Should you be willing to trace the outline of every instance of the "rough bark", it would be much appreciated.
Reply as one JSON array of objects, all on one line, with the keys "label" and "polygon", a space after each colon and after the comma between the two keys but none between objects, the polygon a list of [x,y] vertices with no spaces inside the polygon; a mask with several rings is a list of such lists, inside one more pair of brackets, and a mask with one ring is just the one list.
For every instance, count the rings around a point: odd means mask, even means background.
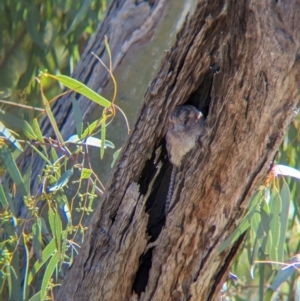
[{"label": "rough bark", "polygon": [[[262,182],[272,160],[295,113],[299,98],[299,73],[300,1],[230,1],[212,0],[200,1],[194,14],[186,22],[178,36],[176,43],[164,56],[160,71],[149,87],[135,127],[123,150],[110,181],[101,207],[95,214],[90,227],[89,235],[79,255],[66,277],[60,292],[60,300],[213,300],[217,295],[236,251],[236,246],[219,254],[216,247],[229,235],[246,213],[250,197]],[[184,103],[193,104],[202,109],[207,117],[206,127],[207,131],[202,143],[187,155],[177,177],[172,206],[165,223],[163,208],[166,191],[164,178],[168,177],[169,164],[165,158],[164,138],[167,120],[174,107]]]},{"label": "rough bark", "polygon": [[[245,215],[251,195],[263,181],[272,160],[295,113],[299,98],[299,74],[300,2],[296,0],[278,1],[232,1],[212,0],[200,1],[195,12],[187,21],[178,35],[176,43],[165,55],[159,73],[150,85],[134,129],[123,150],[107,187],[102,207],[97,210],[90,226],[90,231],[80,254],[66,277],[60,292],[60,300],[213,300],[217,295],[236,251],[236,246],[219,254],[217,247],[230,234]],[[164,140],[167,118],[175,106],[185,103],[193,104],[202,109],[207,118],[205,135],[200,146],[187,155],[177,177],[172,205],[165,221],[163,208],[167,187],[165,180],[169,175]]]}]

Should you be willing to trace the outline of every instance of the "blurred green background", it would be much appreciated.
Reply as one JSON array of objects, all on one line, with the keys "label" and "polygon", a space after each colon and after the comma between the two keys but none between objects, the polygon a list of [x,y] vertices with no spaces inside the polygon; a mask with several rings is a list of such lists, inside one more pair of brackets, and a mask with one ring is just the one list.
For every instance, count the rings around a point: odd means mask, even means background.
[{"label": "blurred green background", "polygon": [[[61,73],[67,75],[71,74],[89,38],[96,28],[102,18],[107,6],[107,0],[41,0],[0,0],[0,98],[8,98],[10,95],[10,100],[22,103],[29,103],[34,106],[35,99],[27,96],[26,100],[21,93],[33,77],[38,75],[38,71],[46,69],[53,74]],[[54,91],[50,85],[43,88],[47,91],[52,89],[51,94],[55,95],[59,91],[56,84]]]}]

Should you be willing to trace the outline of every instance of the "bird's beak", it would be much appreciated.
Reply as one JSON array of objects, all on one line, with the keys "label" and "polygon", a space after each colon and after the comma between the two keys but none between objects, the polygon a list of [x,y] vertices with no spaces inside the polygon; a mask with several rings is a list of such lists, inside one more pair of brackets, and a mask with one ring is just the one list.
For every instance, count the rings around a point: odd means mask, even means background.
[{"label": "bird's beak", "polygon": [[199,110],[199,113],[197,117],[197,121],[198,120],[203,116],[201,112]]}]

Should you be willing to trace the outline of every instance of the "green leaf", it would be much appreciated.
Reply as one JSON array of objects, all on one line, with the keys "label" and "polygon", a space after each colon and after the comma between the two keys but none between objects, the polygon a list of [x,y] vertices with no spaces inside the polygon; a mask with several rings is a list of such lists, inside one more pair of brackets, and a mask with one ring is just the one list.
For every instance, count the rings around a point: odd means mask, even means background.
[{"label": "green leaf", "polygon": [[4,144],[0,150],[0,156],[2,157],[3,161],[3,163],[9,174],[15,183],[16,183],[17,187],[22,195],[26,195],[27,193],[24,183],[18,168],[9,149],[8,149]]},{"label": "green leaf", "polygon": [[12,294],[12,289],[11,276],[10,267],[8,264],[5,269],[6,277],[6,279],[8,287],[8,291],[9,299],[11,298]]},{"label": "green leaf", "polygon": [[33,164],[32,160],[30,160],[25,172],[23,174],[22,180],[25,186],[26,191],[29,192],[30,190],[31,181],[32,169],[32,162]]},{"label": "green leaf", "polygon": [[48,101],[46,97],[42,94],[43,103],[45,108],[45,110],[51,124],[56,136],[59,143],[62,144],[64,143],[63,137],[62,136],[57,125],[55,118],[51,110],[51,108]]},{"label": "green leaf", "polygon": [[60,261],[59,265],[61,269],[63,263],[65,254],[67,250],[67,240],[68,232],[66,231],[62,231],[62,237],[61,235],[62,243],[62,253],[60,257]]},{"label": "green leaf", "polygon": [[264,292],[265,284],[264,278],[265,274],[265,266],[266,265],[263,264],[259,265],[259,287],[258,294],[259,292],[259,297],[258,301],[263,301]]},{"label": "green leaf", "polygon": [[37,218],[35,222],[34,222],[32,226],[33,240],[33,246],[34,252],[39,261],[42,261],[42,244],[41,229],[42,227],[40,218]]},{"label": "green leaf", "polygon": [[270,252],[270,259],[274,261],[278,261],[278,250],[280,235],[281,224],[280,221],[280,215],[282,207],[282,201],[280,195],[277,193],[271,198],[270,203],[270,208],[271,216],[270,229],[272,237],[272,242]]},{"label": "green leaf", "polygon": [[58,160],[58,156],[56,151],[54,147],[51,147],[51,151],[50,149],[51,153],[51,157],[53,162],[56,162]]},{"label": "green leaf", "polygon": [[[4,285],[6,282],[6,277],[2,276],[1,278],[0,276],[0,292],[3,292],[4,286]],[[0,300],[2,301],[3,299],[3,297],[2,299],[0,295]]]},{"label": "green leaf", "polygon": [[245,231],[249,228],[250,224],[248,219],[244,219],[241,223],[227,239],[223,242],[222,242],[218,248],[219,253],[223,252],[223,251],[237,240]]},{"label": "green leaf", "polygon": [[81,138],[83,139],[87,136],[91,136],[96,128],[98,127],[96,126],[99,126],[101,122],[101,120],[97,120],[95,121],[88,126],[84,131]]},{"label": "green leaf", "polygon": [[83,127],[82,118],[82,113],[77,100],[72,96],[71,98],[72,100],[72,105],[75,121],[76,127],[76,131],[79,138],[81,138],[82,134]]},{"label": "green leaf", "polygon": [[82,2],[81,1],[80,9],[79,9],[74,17],[72,22],[67,31],[64,33],[63,38],[65,39],[71,32],[75,30],[78,25],[82,20],[85,16],[86,13],[89,8],[92,1],[93,0],[86,0]]},{"label": "green leaf", "polygon": [[27,29],[33,41],[42,49],[46,49],[46,45],[44,44],[44,40],[39,24],[40,24],[39,19],[39,8],[40,6],[35,4],[33,1],[28,7],[27,11],[26,26]]},{"label": "green leaf", "polygon": [[55,240],[54,237],[44,249],[42,253],[42,262],[36,261],[28,275],[27,285],[29,286],[31,283],[34,277],[40,269],[51,256],[56,250],[55,244]]},{"label": "green leaf", "polygon": [[47,265],[42,282],[41,289],[40,300],[43,301],[45,300],[45,296],[47,291],[48,284],[53,274],[55,268],[56,268],[59,261],[58,258],[58,253],[56,252],[52,257],[48,264]]},{"label": "green leaf", "polygon": [[[100,147],[102,146],[102,142],[100,139],[93,137],[87,137],[83,139],[81,139],[77,136],[79,135],[72,135],[69,139],[65,141],[66,143],[83,144],[91,146]],[[105,150],[108,147],[113,148],[115,147],[113,143],[111,141],[105,140],[104,145]]]},{"label": "green leaf", "polygon": [[[13,216],[12,218],[13,218],[14,220],[17,215],[16,211],[17,211],[15,207],[15,202],[12,198],[7,184],[7,181],[5,181],[4,180],[3,185],[4,192],[9,204],[9,209]],[[15,224],[17,223],[13,220],[12,222]]]},{"label": "green leaf", "polygon": [[38,141],[44,143],[44,140],[42,134],[37,118],[34,118],[33,121],[33,125],[32,123],[34,134],[35,132],[36,137]]},{"label": "green leaf", "polygon": [[32,139],[37,139],[37,137],[28,122],[22,119],[16,117],[6,112],[4,113],[0,112],[0,119],[7,127],[25,135],[27,138]]},{"label": "green leaf", "polygon": [[[26,242],[25,237],[23,234],[23,245],[25,252],[25,259],[24,276],[24,280],[23,280],[25,284],[27,283],[28,273],[30,257],[29,259],[29,253]],[[27,285],[23,285],[22,290],[23,288],[22,297],[23,295],[23,300],[26,300],[27,292]]]},{"label": "green leaf", "polygon": [[81,179],[86,179],[90,177],[92,175],[93,171],[91,169],[83,168],[81,174]]},{"label": "green leaf", "polygon": [[263,239],[261,248],[263,253],[268,254],[270,253],[270,249],[272,245],[272,238],[270,230],[270,217],[265,210],[266,209],[265,204],[265,202],[263,202],[263,206],[261,209],[261,219],[260,226],[261,230],[263,233]]},{"label": "green leaf", "polygon": [[289,187],[285,181],[282,187],[281,192],[282,206],[280,214],[280,226],[281,224],[280,232],[280,236],[278,246],[278,259],[281,263],[284,259],[284,247],[288,223],[288,219],[290,203],[291,198],[290,197],[290,192]]},{"label": "green leaf", "polygon": [[115,166],[116,161],[118,158],[121,151],[121,147],[120,149],[116,151],[113,155],[113,160],[111,164],[111,168],[113,168],[114,164]]},{"label": "green leaf", "polygon": [[[105,141],[106,133],[106,126],[105,119],[103,119],[103,122],[101,124],[101,141]],[[104,144],[101,144],[100,154],[100,158],[103,159],[104,153]]]},{"label": "green leaf", "polygon": [[41,291],[40,291],[37,293],[28,300],[29,301],[40,301],[41,299],[40,295],[41,297]]},{"label": "green leaf", "polygon": [[5,195],[5,193],[1,184],[0,185],[0,203],[1,203],[3,208],[6,209],[10,208],[9,207],[9,204]]},{"label": "green leaf", "polygon": [[56,75],[56,76],[48,74],[45,74],[45,75],[58,81],[65,86],[70,89],[84,96],[98,104],[106,108],[110,107],[112,103],[97,93],[95,92],[84,84],[70,77],[62,75]]},{"label": "green leaf", "polygon": [[52,208],[49,208],[48,217],[49,222],[52,233],[55,239],[55,243],[57,251],[60,257],[61,251],[61,243],[62,227],[62,223],[59,215],[57,210],[53,211]]},{"label": "green leaf", "polygon": [[12,274],[14,275],[13,284],[12,289],[13,287],[12,294],[12,300],[21,300],[22,296],[22,289],[20,273],[20,260],[21,256],[18,250],[14,249],[13,258],[13,259],[10,266],[10,274]]},{"label": "green leaf", "polygon": [[43,144],[44,142],[43,136],[38,122],[37,118],[34,118],[33,121],[33,125],[32,123],[33,130],[36,136],[38,141],[42,143],[41,144],[40,146],[41,146],[44,152],[45,156],[49,157],[48,156],[48,153],[45,145]]},{"label": "green leaf", "polygon": [[[51,161],[40,151],[32,144],[27,141],[26,140],[26,144],[36,152],[43,160],[44,161],[49,164],[51,165]],[[46,152],[47,154],[47,151]]]},{"label": "green leaf", "polygon": [[[253,265],[255,261],[258,257],[258,255],[262,241],[262,238],[257,236],[255,232],[255,238],[254,243],[252,242],[253,247],[251,251],[250,249],[249,252],[251,252],[251,256],[249,260],[250,264]],[[252,231],[254,232],[253,229]],[[254,274],[254,271],[253,272]],[[254,280],[254,277],[253,278]]]}]

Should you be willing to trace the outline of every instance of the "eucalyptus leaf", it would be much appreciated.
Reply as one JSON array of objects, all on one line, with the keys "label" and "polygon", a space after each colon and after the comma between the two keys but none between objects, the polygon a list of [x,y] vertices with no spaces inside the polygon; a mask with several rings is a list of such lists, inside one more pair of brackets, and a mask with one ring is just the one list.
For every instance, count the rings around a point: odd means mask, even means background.
[{"label": "eucalyptus leaf", "polygon": [[118,158],[121,151],[121,148],[119,149],[115,152],[114,152],[113,156],[113,160],[111,164],[111,167],[112,169],[115,164]]},{"label": "eucalyptus leaf", "polygon": [[58,257],[58,253],[56,252],[52,257],[48,264],[47,265],[42,282],[41,288],[40,301],[41,301],[45,300],[45,296],[47,291],[48,284],[53,274],[54,270],[57,266],[59,261]]},{"label": "eucalyptus leaf", "polygon": [[280,232],[281,227],[280,218],[281,211],[282,205],[282,201],[280,196],[276,191],[276,193],[272,195],[272,197],[270,201],[270,207],[269,205],[271,215],[270,228],[271,233],[272,237],[272,244],[270,250],[270,259],[273,261],[278,261],[279,246]]},{"label": "eucalyptus leaf", "polygon": [[9,174],[13,180],[16,184],[21,194],[25,196],[27,194],[26,187],[23,182],[23,180],[15,161],[9,149],[4,145],[0,150],[0,157],[2,158],[4,166],[5,166]]},{"label": "eucalyptus leaf", "polygon": [[286,182],[284,182],[280,193],[282,201],[282,205],[280,213],[280,236],[278,246],[278,253],[279,251],[278,257],[278,259],[281,263],[284,259],[284,247],[285,243],[288,224],[289,211],[291,200],[290,194],[290,190]]},{"label": "eucalyptus leaf", "polygon": [[8,209],[9,208],[9,204],[7,199],[5,195],[5,193],[1,184],[0,185],[0,202],[2,206],[4,209]]},{"label": "eucalyptus leaf", "polygon": [[83,125],[82,120],[82,113],[77,100],[73,97],[71,97],[72,101],[72,105],[75,121],[76,129],[78,137],[81,138],[82,134]]},{"label": "eucalyptus leaf", "polygon": [[[103,142],[99,139],[94,137],[88,137],[84,139],[81,139],[77,136],[79,135],[74,135],[70,137],[69,138],[66,142],[67,143],[81,144],[85,144],[90,146],[101,147],[102,143]],[[114,144],[111,141],[105,140],[104,146],[105,150],[107,147],[114,149],[112,148],[115,148]]]},{"label": "eucalyptus leaf", "polygon": [[55,243],[55,239],[53,238],[44,249],[42,252],[42,262],[36,261],[30,271],[28,276],[27,285],[30,285],[33,279],[37,273],[46,262],[52,255],[56,250]]},{"label": "eucalyptus leaf", "polygon": [[36,140],[37,139],[37,135],[36,137],[35,133],[31,127],[28,122],[20,118],[14,116],[9,113],[5,112],[6,113],[0,112],[0,119],[7,127],[25,135],[27,138]]},{"label": "eucalyptus leaf", "polygon": [[32,226],[33,242],[33,246],[34,252],[37,258],[41,263],[42,259],[42,240],[41,233],[42,227],[40,218],[37,218],[33,224]]},{"label": "eucalyptus leaf", "polygon": [[95,92],[84,84],[70,77],[63,75],[56,75],[45,74],[45,75],[58,81],[65,86],[70,89],[84,96],[98,104],[106,108],[110,107],[112,103],[97,93]]}]

